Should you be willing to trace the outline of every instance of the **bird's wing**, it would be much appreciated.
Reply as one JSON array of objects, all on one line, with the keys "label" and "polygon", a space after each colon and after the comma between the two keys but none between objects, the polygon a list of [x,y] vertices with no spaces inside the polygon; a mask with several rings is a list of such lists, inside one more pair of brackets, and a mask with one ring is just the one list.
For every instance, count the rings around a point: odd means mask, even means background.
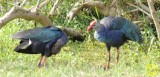
[{"label": "bird's wing", "polygon": [[119,24],[121,29],[120,30],[124,33],[126,37],[133,41],[135,41],[141,43],[143,42],[142,34],[141,33],[139,27],[130,21],[126,19],[121,17],[118,17],[114,20],[116,21],[116,25],[119,26]]},{"label": "bird's wing", "polygon": [[100,24],[104,25],[105,27],[106,28],[108,29],[106,30],[120,30],[123,26],[123,22],[122,21],[124,20],[121,20],[121,17],[107,16],[109,17],[104,17],[104,18],[100,20]]},{"label": "bird's wing", "polygon": [[134,41],[136,41],[140,43],[143,41],[142,36],[142,35],[139,28],[137,28],[139,27],[135,25],[135,24],[128,20],[124,18],[120,17],[108,16],[109,17],[104,17],[104,18],[100,20],[100,23],[106,27],[108,31],[109,30],[120,30],[124,33],[126,37]]},{"label": "bird's wing", "polygon": [[29,39],[39,41],[41,41],[45,43],[46,42],[48,42],[52,40],[56,40],[62,36],[62,32],[59,28],[55,27],[45,27],[41,28],[37,28],[21,31],[16,33],[12,35],[12,38],[18,39],[22,39],[20,40],[25,39]]}]

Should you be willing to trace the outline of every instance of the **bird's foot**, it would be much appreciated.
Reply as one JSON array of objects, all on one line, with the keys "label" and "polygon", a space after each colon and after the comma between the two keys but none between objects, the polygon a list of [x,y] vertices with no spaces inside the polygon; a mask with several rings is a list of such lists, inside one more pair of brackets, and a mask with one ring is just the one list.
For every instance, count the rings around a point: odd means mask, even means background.
[{"label": "bird's foot", "polygon": [[109,64],[105,65],[104,70],[108,70],[109,69],[109,65],[107,65]]},{"label": "bird's foot", "polygon": [[37,64],[40,69],[42,67],[45,66],[45,64],[41,64],[39,61],[38,64]]},{"label": "bird's foot", "polygon": [[118,60],[116,60],[116,64],[118,64]]},{"label": "bird's foot", "polygon": [[45,56],[41,56],[40,61],[38,63],[38,67],[40,68],[44,66],[45,66],[45,62],[47,57]]},{"label": "bird's foot", "polygon": [[105,64],[106,65],[101,65],[98,67],[105,69],[103,70],[108,70],[109,68],[109,66]]}]

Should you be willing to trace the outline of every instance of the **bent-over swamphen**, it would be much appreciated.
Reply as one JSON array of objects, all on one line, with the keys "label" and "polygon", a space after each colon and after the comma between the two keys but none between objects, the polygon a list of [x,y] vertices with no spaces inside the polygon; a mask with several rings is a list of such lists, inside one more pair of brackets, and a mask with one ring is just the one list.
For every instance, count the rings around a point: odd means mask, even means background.
[{"label": "bent-over swamphen", "polygon": [[143,39],[142,40],[142,35],[139,28],[133,23],[130,21],[124,18],[120,17],[108,16],[109,17],[104,17],[104,18],[99,21],[101,22],[95,21],[97,20],[92,21],[88,27],[87,31],[89,31],[93,29],[95,30],[94,36],[96,40],[100,41],[106,44],[106,45],[108,52],[107,56],[108,56],[106,68],[107,69],[109,68],[110,60],[110,51],[111,47],[115,47],[117,48],[117,52],[116,61],[118,64],[119,52],[119,47],[123,45],[127,40],[131,40],[139,43],[142,43]]},{"label": "bent-over swamphen", "polygon": [[16,52],[30,54],[39,54],[40,52],[41,56],[39,63],[38,61],[38,66],[40,67],[44,65],[45,62],[47,57],[49,57],[53,54],[55,55],[60,51],[61,47],[62,47],[67,43],[68,39],[66,33],[64,32],[60,29],[56,27],[52,26],[46,26],[48,27],[37,28],[21,31],[16,33],[12,35],[12,38],[21,40],[19,45],[14,49]]}]

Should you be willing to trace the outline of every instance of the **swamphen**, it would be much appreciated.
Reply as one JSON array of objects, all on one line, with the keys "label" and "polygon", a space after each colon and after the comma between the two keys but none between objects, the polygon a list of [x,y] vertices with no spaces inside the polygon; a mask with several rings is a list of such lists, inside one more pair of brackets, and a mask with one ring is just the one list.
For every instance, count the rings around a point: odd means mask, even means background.
[{"label": "swamphen", "polygon": [[116,47],[117,51],[116,61],[118,64],[119,54],[119,50],[120,46],[121,46],[128,40],[134,41],[140,43],[142,43],[143,39],[142,40],[142,35],[139,28],[133,23],[130,21],[126,19],[121,17],[109,16],[108,17],[104,17],[104,18],[99,21],[101,22],[95,21],[97,20],[92,21],[88,27],[87,31],[89,31],[93,29],[95,30],[94,36],[96,40],[97,40],[106,44],[106,45],[108,52],[107,57],[108,55],[107,62],[108,60],[106,67],[107,70],[109,68],[110,60],[110,51],[111,47]]},{"label": "swamphen", "polygon": [[60,51],[61,47],[62,47],[67,43],[68,39],[66,33],[64,32],[60,29],[54,26],[46,26],[48,27],[37,28],[21,31],[16,33],[12,35],[12,38],[21,40],[19,45],[14,49],[16,52],[30,54],[39,54],[40,52],[41,56],[39,63],[38,61],[38,66],[41,67],[43,66],[46,60],[46,58],[51,56],[52,54],[55,55]]}]

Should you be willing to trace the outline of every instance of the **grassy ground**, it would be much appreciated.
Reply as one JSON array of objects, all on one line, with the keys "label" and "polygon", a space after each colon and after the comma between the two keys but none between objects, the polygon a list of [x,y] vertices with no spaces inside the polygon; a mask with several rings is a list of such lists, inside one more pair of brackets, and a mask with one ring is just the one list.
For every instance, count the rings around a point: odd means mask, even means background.
[{"label": "grassy ground", "polygon": [[[111,53],[111,65],[109,70],[104,70],[102,66],[106,64],[106,48],[104,44],[97,41],[92,37],[92,32],[90,33],[86,33],[87,36],[86,41],[82,42],[75,42],[69,41],[68,44],[63,47],[60,53],[47,59],[46,66],[43,68],[38,68],[37,65],[40,55],[33,55],[23,54],[17,53],[13,51],[16,46],[17,46],[19,41],[11,39],[10,36],[14,33],[20,31],[18,30],[23,30],[31,28],[35,27],[34,26],[30,26],[35,22],[30,22],[22,20],[21,19],[19,23],[18,20],[14,20],[6,25],[2,28],[0,30],[0,77],[152,77],[150,76],[156,77],[154,76],[160,77],[160,42],[155,40],[155,37],[151,33],[149,28],[142,28],[144,29],[143,33],[145,40],[144,38],[144,42],[141,46],[137,43],[133,42],[129,42],[120,48],[120,55],[119,62],[120,63],[116,64],[115,57],[116,53],[114,48],[112,48]],[[52,17],[52,21],[57,24],[59,25],[73,27],[73,28],[85,30],[86,29],[86,25],[90,25],[89,24],[88,22],[94,17],[89,16],[90,12],[86,10],[85,12],[81,12],[69,23],[68,24],[66,19],[65,21],[66,15],[66,13],[70,10],[72,6],[75,1],[69,0],[64,0],[59,7],[59,11],[61,14],[54,17]],[[48,5],[43,8],[45,11],[51,9],[52,5]],[[9,5],[8,9],[4,9],[4,10],[8,10],[14,5],[10,5],[14,2],[12,0],[7,4]],[[36,5],[36,0],[33,4],[33,0],[28,6],[25,7],[30,7]],[[143,27],[148,26],[144,23],[141,23]],[[139,19],[139,20],[144,21],[144,17],[139,17],[143,19]],[[145,50],[147,53],[146,55],[144,52]],[[1,16],[5,14],[5,13],[1,15]]]},{"label": "grassy ground", "polygon": [[[114,48],[112,48],[111,53],[111,67],[108,71],[104,70],[102,66],[105,65],[106,61],[106,49],[104,44],[94,40],[94,39],[89,37],[83,42],[75,42],[69,41],[67,45],[63,48],[59,54],[55,56],[53,56],[47,59],[46,66],[43,68],[38,68],[37,65],[40,55],[34,55],[22,54],[14,52],[13,50],[16,46],[18,44],[18,40],[14,40],[10,38],[11,34],[12,34],[20,30],[31,28],[34,26],[28,26],[33,24],[31,23],[33,22],[23,22],[23,24],[19,23],[18,24],[16,20],[9,23],[4,27],[0,30],[0,77],[144,77],[155,76],[159,77],[160,75],[160,51],[160,42],[154,40],[154,37],[147,38],[148,42],[145,43],[143,47],[140,45],[136,43],[132,42],[126,43],[120,50],[120,57],[119,64],[116,64],[115,59],[115,55],[116,53]],[[146,54],[142,51],[148,51],[147,54]],[[88,36],[91,34],[87,34]]]}]

